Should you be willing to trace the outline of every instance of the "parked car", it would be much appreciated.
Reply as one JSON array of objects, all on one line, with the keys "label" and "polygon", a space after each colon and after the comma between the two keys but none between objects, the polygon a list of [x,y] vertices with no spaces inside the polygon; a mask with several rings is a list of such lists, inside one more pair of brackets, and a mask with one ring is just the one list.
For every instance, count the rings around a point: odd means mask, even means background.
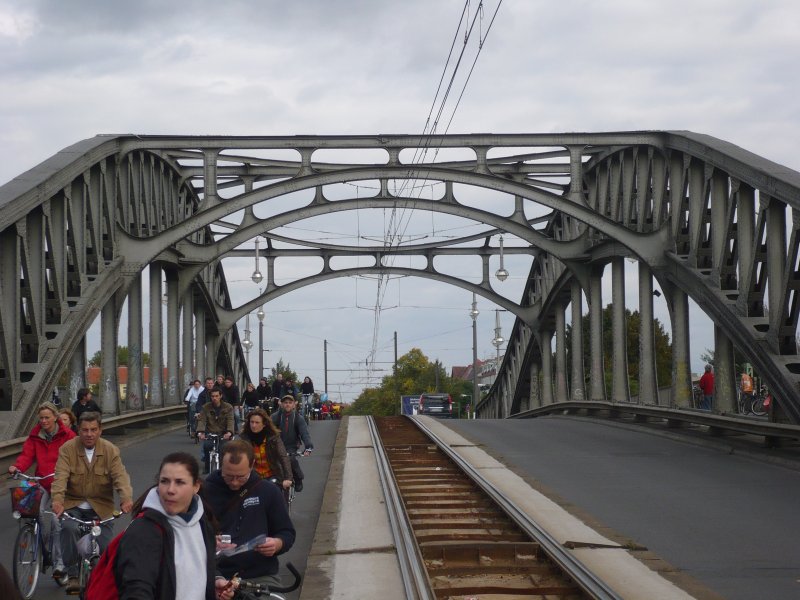
[{"label": "parked car", "polygon": [[423,415],[427,415],[445,418],[453,418],[453,405],[451,396],[449,394],[435,393],[424,393],[420,396],[419,403],[418,414]]}]

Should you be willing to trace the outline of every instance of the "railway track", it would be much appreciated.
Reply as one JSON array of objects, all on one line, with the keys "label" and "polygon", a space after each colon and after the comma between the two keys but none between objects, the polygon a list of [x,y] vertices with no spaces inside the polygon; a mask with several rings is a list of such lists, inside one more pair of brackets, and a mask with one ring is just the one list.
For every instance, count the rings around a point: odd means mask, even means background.
[{"label": "railway track", "polygon": [[370,422],[382,480],[408,598],[467,600],[487,599],[500,600],[540,598],[551,599],[618,598],[615,594],[593,576],[562,547],[534,524],[516,514],[513,505],[509,505],[485,482],[444,445],[440,445],[407,417],[375,417]]}]

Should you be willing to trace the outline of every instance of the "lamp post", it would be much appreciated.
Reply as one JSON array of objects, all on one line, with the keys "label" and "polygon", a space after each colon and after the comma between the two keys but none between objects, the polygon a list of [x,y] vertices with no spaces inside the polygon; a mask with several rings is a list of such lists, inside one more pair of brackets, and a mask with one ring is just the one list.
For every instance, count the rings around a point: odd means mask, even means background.
[{"label": "lamp post", "polygon": [[496,348],[496,380],[499,375],[500,357],[500,348],[505,341],[501,334],[501,330],[500,321],[499,315],[500,309],[495,309],[496,317],[495,336],[492,341],[492,343]]},{"label": "lamp post", "polygon": [[[477,307],[476,295],[473,291],[473,298],[471,307],[469,314],[472,320],[472,333],[473,341],[472,347],[473,355],[473,387],[472,404],[471,409],[474,411],[479,398],[477,353],[477,318],[479,314]],[[466,417],[469,418],[469,413]]]},{"label": "lamp post", "polygon": [[508,277],[509,273],[504,267],[503,241],[503,237],[501,233],[499,240],[500,256],[500,265],[498,269],[495,274],[497,279],[501,282],[505,281]]},{"label": "lamp post", "polygon": [[254,271],[251,278],[254,283],[258,285],[263,280],[263,276],[259,269],[259,240],[257,236],[255,239],[255,266]]},{"label": "lamp post", "polygon": [[[263,332],[265,313],[262,305],[256,314],[259,321],[259,370],[258,375],[259,381],[263,376],[263,351],[264,353],[263,344]],[[260,293],[260,287],[259,289],[259,295]]]}]

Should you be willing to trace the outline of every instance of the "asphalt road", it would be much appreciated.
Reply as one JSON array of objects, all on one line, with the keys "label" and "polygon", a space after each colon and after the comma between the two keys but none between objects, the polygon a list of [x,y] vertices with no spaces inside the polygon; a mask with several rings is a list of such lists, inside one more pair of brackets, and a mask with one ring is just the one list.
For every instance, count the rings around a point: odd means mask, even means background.
[{"label": "asphalt road", "polygon": [[[297,539],[292,549],[281,557],[281,575],[285,583],[291,582],[293,578],[285,568],[286,562],[291,561],[302,575],[305,571],[307,557],[313,540],[338,427],[339,421],[311,422],[310,430],[315,449],[310,457],[301,458],[301,465],[306,477],[303,492],[297,495],[292,507],[292,517],[297,533]],[[194,445],[184,431],[173,431],[145,441],[126,446],[121,449],[123,461],[131,477],[135,497],[142,493],[148,486],[155,482],[156,472],[162,457],[171,452],[182,450],[199,453],[199,446]],[[17,522],[11,517],[10,502],[6,494],[0,497],[6,509],[0,512],[0,561],[11,573],[12,548],[18,528]],[[53,581],[48,570],[47,576],[41,577],[34,597],[38,599],[61,599],[69,597]],[[121,532],[129,521],[129,517],[123,517],[116,525],[115,532]],[[300,590],[285,595],[287,599],[297,600]],[[117,444],[119,438],[107,438]]]},{"label": "asphalt road", "polygon": [[453,420],[448,424],[520,474],[548,487],[562,499],[627,538],[634,540],[727,599],[764,600],[800,599],[800,471],[764,462],[756,457],[738,454],[722,441],[715,447],[699,446],[680,439],[658,435],[639,428],[560,417],[519,420]]}]

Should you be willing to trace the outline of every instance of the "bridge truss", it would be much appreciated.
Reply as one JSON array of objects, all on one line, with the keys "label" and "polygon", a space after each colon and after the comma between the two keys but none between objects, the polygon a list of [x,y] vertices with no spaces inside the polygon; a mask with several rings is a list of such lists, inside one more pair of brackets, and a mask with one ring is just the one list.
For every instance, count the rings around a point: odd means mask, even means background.
[{"label": "bridge truss", "polygon": [[[75,144],[0,188],[0,407],[8,415],[5,437],[24,434],[36,418],[30,409],[50,394],[62,372],[70,373],[70,395],[85,382],[86,332],[101,315],[102,407],[108,415],[176,402],[195,372],[230,371],[241,385],[249,376],[236,324],[245,315],[278,296],[336,277],[404,275],[439,280],[479,294],[517,317],[500,374],[490,394],[476,407],[480,416],[505,416],[532,406],[570,399],[607,399],[602,352],[601,272],[612,265],[614,362],[610,395],[614,401],[630,402],[625,351],[624,258],[638,261],[641,328],[639,335],[639,399],[657,404],[688,405],[690,391],[688,298],[692,298],[714,322],[718,407],[725,410],[735,403],[734,347],[748,357],[772,388],[789,420],[799,422],[797,322],[799,175],[715,138],[684,132],[637,132],[600,134],[289,137],[100,136]],[[481,232],[441,242],[363,246],[300,241],[281,235],[280,228],[309,218],[366,208],[441,212],[482,224]],[[223,258],[252,255],[254,238],[266,238],[264,293],[236,307],[232,301],[222,266]],[[495,290],[490,279],[490,259],[499,252],[496,238],[501,232],[522,242],[505,252],[530,255],[533,264],[523,297],[513,302]],[[666,295],[673,341],[672,382],[656,382],[652,327],[654,280]],[[151,376],[146,403],[142,362],[142,272],[149,270],[150,339],[166,338],[166,357],[158,344],[150,344]],[[122,308],[127,299],[130,357],[127,399],[118,399],[116,349]],[[322,264],[317,273],[278,286],[275,276],[275,260],[311,258]],[[481,279],[466,280],[439,269],[438,257],[477,256]],[[564,311],[579,319],[586,298],[591,323],[588,339],[572,334],[568,365]],[[467,189],[513,198],[513,212],[504,215],[492,202],[466,201]],[[413,192],[420,182],[436,182],[442,191],[428,200]],[[416,266],[394,267],[396,256],[414,257]],[[459,159],[435,159],[441,149],[462,152]],[[291,201],[287,210],[261,210],[282,199]],[[327,160],[328,151],[342,152],[349,160]],[[367,181],[375,190],[364,198],[358,192]],[[589,364],[583,365],[583,344],[591,348]],[[163,297],[167,297],[166,324],[161,319]]]}]

